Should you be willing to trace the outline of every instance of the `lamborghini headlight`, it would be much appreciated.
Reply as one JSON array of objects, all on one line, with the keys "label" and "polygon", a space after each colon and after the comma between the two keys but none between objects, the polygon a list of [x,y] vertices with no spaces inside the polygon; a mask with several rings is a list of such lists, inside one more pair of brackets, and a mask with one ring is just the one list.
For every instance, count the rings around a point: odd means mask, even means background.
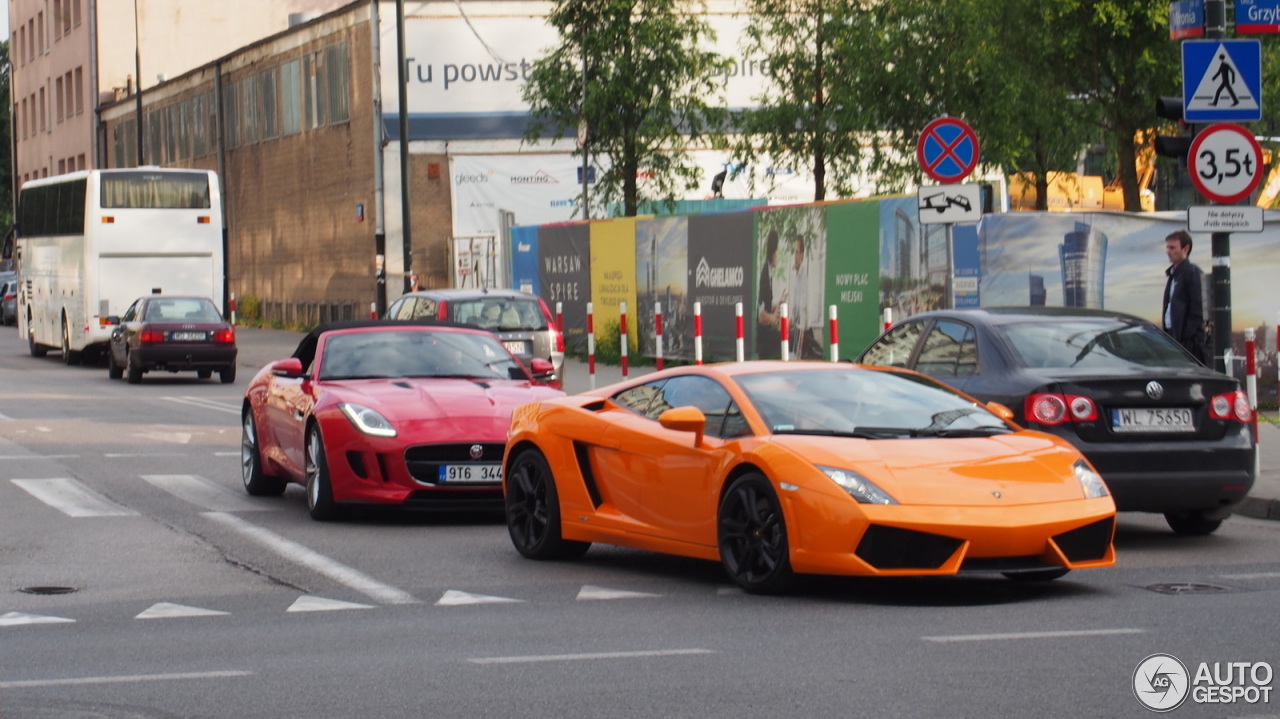
[{"label": "lamborghini headlight", "polygon": [[1077,460],[1072,468],[1084,491],[1086,498],[1095,498],[1108,496],[1109,492],[1101,476],[1095,471],[1083,460]]},{"label": "lamborghini headlight", "polygon": [[839,485],[860,503],[875,504],[898,504],[897,500],[889,495],[869,480],[854,471],[818,465],[818,468]]},{"label": "lamborghini headlight", "polygon": [[339,408],[353,425],[361,432],[370,435],[380,437],[394,437],[398,434],[395,429],[387,419],[373,409],[361,405],[350,403],[339,403]]}]

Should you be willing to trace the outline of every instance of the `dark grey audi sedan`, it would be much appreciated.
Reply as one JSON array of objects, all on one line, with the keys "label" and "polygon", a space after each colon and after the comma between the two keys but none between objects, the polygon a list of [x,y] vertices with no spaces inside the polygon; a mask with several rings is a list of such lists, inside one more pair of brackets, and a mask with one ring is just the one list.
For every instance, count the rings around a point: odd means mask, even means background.
[{"label": "dark grey audi sedan", "polygon": [[906,367],[938,379],[979,399],[1007,405],[1020,425],[1064,437],[1079,448],[1105,480],[1120,510],[1162,513],[1175,533],[1200,536],[1215,531],[1254,484],[1256,448],[1249,400],[1236,379],[1205,367],[1156,326],[1140,318],[1115,312],[1074,308],[1030,307],[944,310],[914,314],[882,335],[855,360],[864,364]]}]

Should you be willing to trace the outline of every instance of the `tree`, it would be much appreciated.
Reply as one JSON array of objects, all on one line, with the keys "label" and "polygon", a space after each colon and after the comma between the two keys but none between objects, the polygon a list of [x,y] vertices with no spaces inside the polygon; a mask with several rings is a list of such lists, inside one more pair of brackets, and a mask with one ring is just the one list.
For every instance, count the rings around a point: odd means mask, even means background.
[{"label": "tree", "polygon": [[849,80],[839,72],[833,49],[845,38],[858,34],[852,5],[838,0],[747,0],[751,15],[744,40],[745,52],[766,56],[771,82],[764,95],[756,98],[760,106],[740,113],[736,119],[741,139],[737,144],[734,158],[747,165],[763,159],[775,164],[808,166],[814,178],[814,201],[825,200],[829,177],[837,195],[852,195],[855,189],[850,184],[862,165],[861,129],[865,126],[854,103],[849,102]]},{"label": "tree", "polygon": [[585,120],[590,128],[588,151],[609,161],[597,181],[596,203],[622,201],[625,216],[634,216],[642,200],[672,201],[700,183],[700,169],[682,150],[713,138],[724,117],[717,78],[727,62],[703,48],[713,33],[704,18],[705,4],[696,0],[557,0],[547,20],[560,32],[560,44],[534,64],[523,93],[532,117],[526,139],[535,142],[547,137],[564,137]]}]

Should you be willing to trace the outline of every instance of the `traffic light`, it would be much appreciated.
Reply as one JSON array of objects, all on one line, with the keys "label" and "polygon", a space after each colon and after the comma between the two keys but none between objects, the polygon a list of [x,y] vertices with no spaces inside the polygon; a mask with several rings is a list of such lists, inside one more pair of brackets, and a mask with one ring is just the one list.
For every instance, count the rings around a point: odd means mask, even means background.
[{"label": "traffic light", "polygon": [[1180,134],[1176,136],[1157,135],[1154,140],[1154,150],[1158,155],[1186,160],[1188,156],[1190,147],[1194,139],[1196,128],[1185,121],[1183,113],[1183,100],[1179,97],[1159,97],[1156,102],[1156,115],[1161,118],[1176,121],[1180,130]]}]

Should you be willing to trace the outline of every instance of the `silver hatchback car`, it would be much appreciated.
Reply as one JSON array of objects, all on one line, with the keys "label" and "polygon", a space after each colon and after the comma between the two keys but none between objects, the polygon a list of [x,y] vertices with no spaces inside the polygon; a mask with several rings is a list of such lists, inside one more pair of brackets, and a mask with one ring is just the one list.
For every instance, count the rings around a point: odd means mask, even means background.
[{"label": "silver hatchback car", "polygon": [[555,371],[543,381],[552,386],[562,387],[564,379],[564,337],[546,303],[536,295],[508,289],[431,289],[405,294],[393,303],[384,318],[397,320],[436,319],[488,330],[494,333],[512,353],[528,367],[532,358],[536,357],[550,360]]}]

